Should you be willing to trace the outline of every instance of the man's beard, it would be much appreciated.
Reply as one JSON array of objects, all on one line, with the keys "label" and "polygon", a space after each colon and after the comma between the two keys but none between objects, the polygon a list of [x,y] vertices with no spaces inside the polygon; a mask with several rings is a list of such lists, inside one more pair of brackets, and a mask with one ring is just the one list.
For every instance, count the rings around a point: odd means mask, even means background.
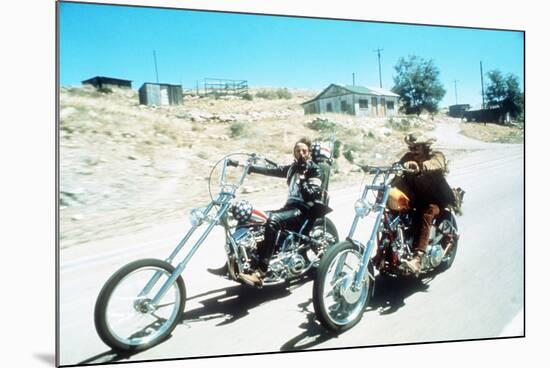
[{"label": "man's beard", "polygon": [[301,156],[297,158],[296,157],[296,161],[298,165],[305,165],[307,162],[308,161],[308,157],[303,157]]}]

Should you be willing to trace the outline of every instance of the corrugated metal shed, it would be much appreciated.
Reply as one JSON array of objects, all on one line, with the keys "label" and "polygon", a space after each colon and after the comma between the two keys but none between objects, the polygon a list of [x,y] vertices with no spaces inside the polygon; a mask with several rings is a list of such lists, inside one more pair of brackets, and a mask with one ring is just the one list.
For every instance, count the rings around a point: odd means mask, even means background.
[{"label": "corrugated metal shed", "polygon": [[115,78],[101,76],[97,76],[83,81],[80,83],[85,84],[92,85],[97,88],[116,87],[129,88],[133,87],[131,86],[132,80],[127,80]]},{"label": "corrugated metal shed", "polygon": [[182,88],[180,85],[176,85],[160,83],[144,83],[139,90],[139,98],[140,104],[149,105],[178,105],[182,104],[183,100]]}]

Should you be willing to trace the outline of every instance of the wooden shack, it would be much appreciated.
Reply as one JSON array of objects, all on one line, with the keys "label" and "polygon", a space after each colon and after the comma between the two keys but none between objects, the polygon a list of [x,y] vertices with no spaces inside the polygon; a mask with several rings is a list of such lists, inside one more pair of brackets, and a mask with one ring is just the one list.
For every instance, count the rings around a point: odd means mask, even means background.
[{"label": "wooden shack", "polygon": [[449,110],[448,115],[452,117],[461,118],[465,117],[464,116],[465,111],[469,110],[471,105],[467,104],[457,104],[449,106]]},{"label": "wooden shack", "polygon": [[339,113],[360,116],[371,116],[376,117],[395,116],[398,112],[398,107],[399,95],[381,88],[331,84],[318,95],[314,98],[301,104],[305,114]]},{"label": "wooden shack", "polygon": [[121,79],[101,76],[97,76],[80,82],[84,85],[91,85],[98,89],[115,87],[122,88],[132,88],[132,81],[128,80]]}]

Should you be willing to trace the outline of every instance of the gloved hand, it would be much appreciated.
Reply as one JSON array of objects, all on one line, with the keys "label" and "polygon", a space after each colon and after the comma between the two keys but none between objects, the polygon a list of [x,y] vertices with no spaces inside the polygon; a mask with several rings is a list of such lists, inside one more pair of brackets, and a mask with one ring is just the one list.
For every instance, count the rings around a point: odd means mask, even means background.
[{"label": "gloved hand", "polygon": [[407,169],[413,171],[413,173],[418,173],[420,170],[420,168],[416,161],[408,161],[404,163],[403,167]]},{"label": "gloved hand", "polygon": [[430,162],[431,161],[426,161],[422,163],[423,172],[424,171],[433,171],[441,169],[442,168],[438,165]]},{"label": "gloved hand", "polygon": [[304,179],[302,179],[299,184],[300,190],[303,197],[305,201],[311,201],[315,200],[319,198],[321,193],[321,189],[318,185],[314,185],[310,184]]}]

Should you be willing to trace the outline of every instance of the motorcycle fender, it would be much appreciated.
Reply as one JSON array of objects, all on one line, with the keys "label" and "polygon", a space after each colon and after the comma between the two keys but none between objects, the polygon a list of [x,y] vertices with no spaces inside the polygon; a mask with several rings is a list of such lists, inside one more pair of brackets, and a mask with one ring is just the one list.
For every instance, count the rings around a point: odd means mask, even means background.
[{"label": "motorcycle fender", "polygon": [[[346,240],[353,244],[356,247],[358,251],[362,253],[365,249],[365,246],[359,242],[348,237]],[[365,275],[366,275],[374,281],[375,279],[374,275],[371,271],[370,273],[369,267],[367,267],[367,271]],[[371,260],[369,260],[369,263],[371,263]]]}]

